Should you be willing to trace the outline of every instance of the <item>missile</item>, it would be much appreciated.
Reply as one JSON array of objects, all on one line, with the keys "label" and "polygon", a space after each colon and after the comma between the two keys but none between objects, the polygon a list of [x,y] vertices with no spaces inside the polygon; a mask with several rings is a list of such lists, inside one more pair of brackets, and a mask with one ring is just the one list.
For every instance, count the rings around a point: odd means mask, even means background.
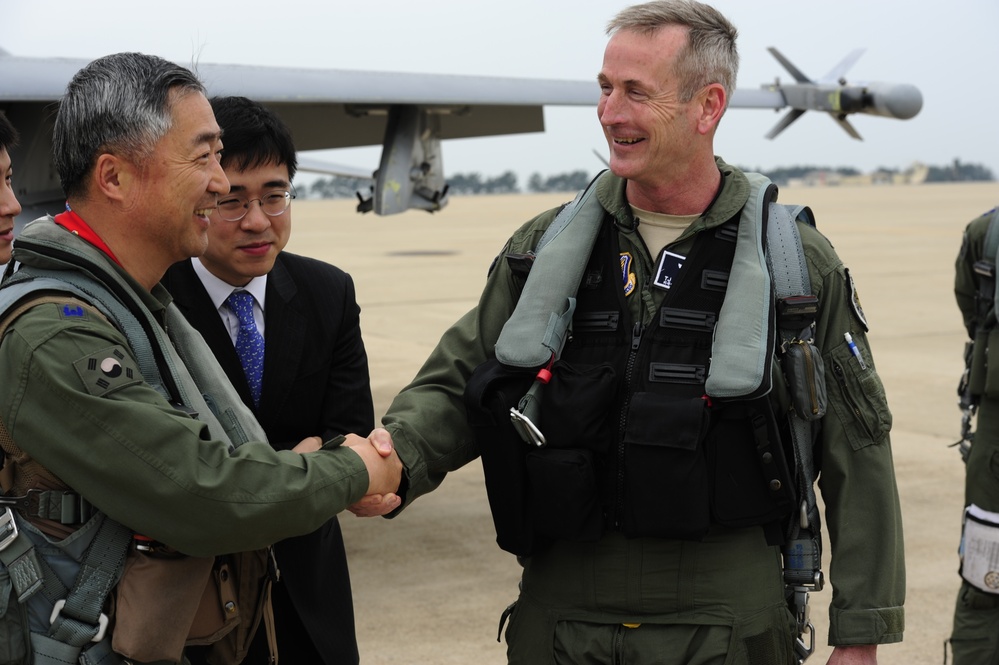
[{"label": "missile", "polygon": [[825,76],[817,81],[810,79],[773,46],[769,51],[794,78],[795,83],[781,83],[778,78],[774,83],[764,85],[760,91],[735,91],[731,106],[782,109],[790,106],[790,110],[766,136],[773,139],[808,110],[826,112],[853,138],[860,140],[861,136],[846,119],[849,115],[859,113],[905,120],[916,116],[922,108],[922,94],[914,85],[878,82],[864,83],[848,83],[844,75],[863,53],[862,49],[854,50]]}]

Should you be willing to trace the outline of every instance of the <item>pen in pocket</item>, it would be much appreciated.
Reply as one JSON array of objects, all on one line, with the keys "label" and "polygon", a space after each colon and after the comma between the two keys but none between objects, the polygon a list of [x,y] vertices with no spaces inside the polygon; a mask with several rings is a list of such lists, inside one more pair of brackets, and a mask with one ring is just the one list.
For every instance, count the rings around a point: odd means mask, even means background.
[{"label": "pen in pocket", "polygon": [[848,332],[844,334],[844,338],[847,343],[851,353],[857,360],[861,369],[866,371],[866,365],[858,348],[852,338],[852,334]]}]

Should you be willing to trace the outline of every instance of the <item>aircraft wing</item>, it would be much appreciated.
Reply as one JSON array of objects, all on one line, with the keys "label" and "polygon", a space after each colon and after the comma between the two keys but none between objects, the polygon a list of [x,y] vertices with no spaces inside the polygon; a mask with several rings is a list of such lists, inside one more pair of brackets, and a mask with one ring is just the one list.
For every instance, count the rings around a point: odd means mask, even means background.
[{"label": "aircraft wing", "polygon": [[[209,95],[242,95],[259,101],[276,111],[291,128],[299,151],[383,144],[383,156],[376,175],[372,199],[359,206],[385,215],[415,207],[434,211],[447,204],[440,140],[544,131],[543,109],[545,105],[595,106],[599,92],[593,81],[576,81],[233,65],[199,64],[193,68],[206,85]],[[25,138],[13,157],[18,166],[18,196],[26,207],[62,198],[50,159],[53,112],[71,78],[89,59],[18,57],[0,50],[0,106]],[[318,171],[356,173],[344,168],[336,171],[318,166]]]},{"label": "aircraft wing", "polygon": [[[199,63],[193,67],[211,95],[243,95],[271,107],[290,126],[299,151],[382,144],[381,164],[370,176],[374,181],[371,198],[360,201],[359,210],[391,215],[412,208],[436,211],[448,202],[440,142],[445,139],[544,131],[543,106],[595,106],[600,94],[595,81],[577,81],[213,64]],[[58,210],[62,197],[50,155],[54,110],[72,76],[89,61],[84,59],[19,57],[0,50],[0,108],[22,133],[22,142],[12,155],[18,171],[18,195],[27,215]],[[773,48],[771,52],[795,76],[795,84],[781,85],[779,81],[757,90],[735,89],[729,102],[732,108],[791,108],[789,113],[768,136],[775,136],[807,110],[827,111],[850,133],[846,115],[858,112],[905,119],[918,114],[922,101],[918,89],[908,85],[878,84],[848,86],[842,76],[861,54],[855,50],[823,79],[811,81]],[[838,73],[839,81],[828,79]]]}]

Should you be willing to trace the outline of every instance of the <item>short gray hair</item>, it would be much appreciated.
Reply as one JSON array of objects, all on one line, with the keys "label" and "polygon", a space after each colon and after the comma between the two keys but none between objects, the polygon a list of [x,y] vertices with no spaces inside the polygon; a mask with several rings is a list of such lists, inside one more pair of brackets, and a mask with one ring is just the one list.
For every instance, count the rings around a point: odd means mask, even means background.
[{"label": "short gray hair", "polygon": [[621,30],[635,31],[650,36],[666,26],[677,25],[688,28],[688,43],[681,51],[674,65],[679,84],[680,101],[689,102],[701,88],[712,83],[722,84],[729,98],[735,87],[739,63],[736,41],[738,30],[715,8],[693,0],[654,0],[623,9],[607,25],[607,34],[612,35]]},{"label": "short gray hair", "polygon": [[171,128],[171,93],[174,89],[205,94],[205,87],[190,70],[155,56],[138,53],[119,53],[97,59],[82,68],[72,79],[61,102],[55,123],[53,141],[53,156],[62,187],[67,197],[83,193],[86,188],[86,177],[94,166],[99,155],[105,153],[117,154],[136,162],[149,156],[157,143]]}]

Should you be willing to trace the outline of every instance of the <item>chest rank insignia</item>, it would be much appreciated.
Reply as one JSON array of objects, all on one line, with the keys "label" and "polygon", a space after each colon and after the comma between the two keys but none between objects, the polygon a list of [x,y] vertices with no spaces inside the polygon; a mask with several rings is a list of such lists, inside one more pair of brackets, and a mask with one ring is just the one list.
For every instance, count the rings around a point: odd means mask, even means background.
[{"label": "chest rank insignia", "polygon": [[624,295],[628,296],[634,291],[636,284],[636,274],[632,271],[633,259],[631,253],[623,251],[620,255],[620,260],[622,280]]},{"label": "chest rank insignia", "polygon": [[111,346],[84,357],[74,362],[74,366],[83,383],[84,388],[90,395],[102,397],[127,386],[142,383],[142,377],[133,361],[120,346]]}]

